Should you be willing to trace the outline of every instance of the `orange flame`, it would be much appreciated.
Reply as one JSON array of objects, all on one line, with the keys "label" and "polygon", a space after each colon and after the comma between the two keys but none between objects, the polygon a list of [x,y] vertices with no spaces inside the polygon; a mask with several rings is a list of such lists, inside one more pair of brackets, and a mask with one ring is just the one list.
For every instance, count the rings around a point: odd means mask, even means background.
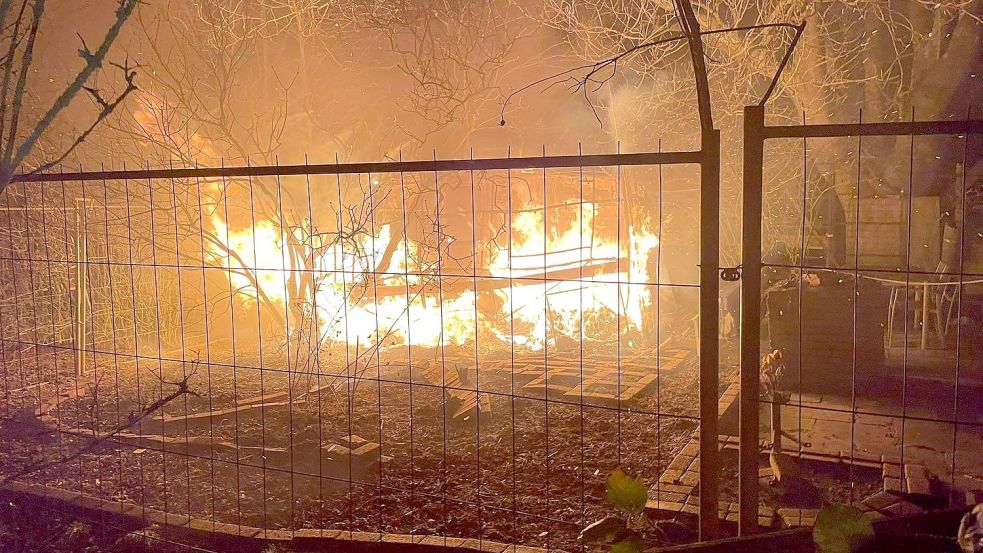
[{"label": "orange flame", "polygon": [[[494,251],[487,270],[501,284],[497,289],[449,293],[437,288],[438,275],[426,272],[414,262],[421,245],[401,240],[388,267],[377,273],[377,262],[393,239],[389,225],[382,225],[375,236],[366,234],[358,239],[358,254],[336,243],[319,249],[309,268],[294,266],[299,257],[288,253],[286,241],[273,222],[263,220],[241,230],[231,231],[217,215],[212,219],[217,235],[230,255],[213,246],[213,253],[227,260],[229,279],[241,301],[257,301],[257,295],[281,308],[291,302],[305,306],[305,314],[315,319],[325,343],[379,343],[384,348],[401,345],[429,347],[466,344],[474,340],[477,329],[519,347],[537,350],[560,335],[579,338],[584,319],[606,313],[611,317],[620,316],[625,323],[641,329],[643,313],[652,301],[644,286],[634,287],[623,283],[648,283],[647,262],[659,243],[658,236],[646,231],[629,230],[622,245],[617,237],[594,236],[595,204],[585,203],[575,209],[562,228],[554,226],[543,233],[543,211],[524,211],[513,215],[512,247]],[[288,298],[285,280],[297,270],[312,270],[316,284],[309,298]],[[498,315],[477,313],[476,302],[483,294],[497,294],[501,307]],[[389,291],[377,294],[381,286]],[[621,252],[631,252],[626,260]]]}]

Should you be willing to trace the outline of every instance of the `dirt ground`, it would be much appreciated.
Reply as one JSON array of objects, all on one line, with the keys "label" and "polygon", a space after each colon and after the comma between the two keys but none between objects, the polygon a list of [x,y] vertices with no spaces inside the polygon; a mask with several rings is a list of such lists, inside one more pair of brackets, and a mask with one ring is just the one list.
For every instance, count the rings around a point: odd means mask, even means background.
[{"label": "dirt ground", "polygon": [[[0,431],[7,452],[1,464],[8,474],[34,461],[61,458],[82,447],[78,433],[108,432],[121,427],[138,436],[161,435],[172,441],[165,445],[112,439],[72,462],[48,466],[22,479],[138,505],[222,522],[268,528],[317,528],[473,537],[580,552],[576,537],[583,526],[610,512],[604,500],[604,479],[619,464],[652,484],[695,430],[698,384],[694,360],[666,372],[636,400],[625,404],[557,399],[519,387],[511,370],[480,371],[463,380],[486,391],[491,411],[452,417],[456,403],[445,390],[418,377],[390,373],[385,359],[355,379],[320,375],[289,385],[286,371],[242,369],[258,361],[258,355],[237,351],[236,370],[222,363],[200,364],[188,386],[198,395],[183,395],[162,409],[170,417],[226,408],[262,394],[291,389],[291,401],[271,402],[264,408],[187,421],[162,422],[156,414],[128,427],[128,422],[147,405],[170,392],[192,364],[104,356],[93,359],[91,375],[78,382],[72,375],[71,358],[63,354],[40,352],[21,355],[17,370],[5,370],[4,424]],[[318,460],[317,452],[351,434],[382,445],[383,463]],[[56,391],[80,391],[52,412],[64,431],[55,432],[37,420],[34,409]],[[644,532],[648,544],[690,540],[692,530],[676,525],[651,525]],[[230,449],[214,447],[219,442],[236,446]]]}]

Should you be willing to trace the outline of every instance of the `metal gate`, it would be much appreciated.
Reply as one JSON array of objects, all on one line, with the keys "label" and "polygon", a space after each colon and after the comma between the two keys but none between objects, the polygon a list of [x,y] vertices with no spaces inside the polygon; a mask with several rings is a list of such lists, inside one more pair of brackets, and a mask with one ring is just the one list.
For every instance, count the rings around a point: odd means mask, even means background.
[{"label": "metal gate", "polygon": [[[978,457],[979,439],[960,432],[979,432],[978,397],[968,385],[967,371],[979,371],[981,352],[969,342],[981,339],[964,323],[979,325],[980,315],[969,299],[971,291],[978,295],[983,269],[970,266],[971,249],[979,247],[981,214],[968,175],[972,159],[978,161],[982,120],[912,121],[907,122],[836,124],[766,125],[764,103],[744,109],[743,212],[739,490],[741,535],[758,529],[759,471],[765,459],[759,445],[759,408],[772,408],[770,456],[783,455],[849,468],[847,500],[874,517],[918,511],[918,506],[905,500],[912,493],[929,494],[929,481],[944,485],[950,503],[958,504],[967,488],[957,458]],[[794,186],[786,199],[802,213],[788,218],[791,246],[771,237],[763,242],[765,178],[782,178],[766,172],[766,145],[801,139],[801,168],[791,168],[790,183],[801,170],[802,197]],[[921,146],[932,137],[950,137],[930,151],[931,158],[953,157],[951,182],[941,170],[932,176],[941,183],[933,196],[913,198],[929,184],[911,181],[914,169],[928,157]],[[863,146],[877,137],[907,137],[910,142],[895,142],[894,175],[878,179],[864,174],[865,165],[893,163],[864,154]],[[807,162],[829,151],[808,147],[822,139],[855,139],[840,151],[842,169],[822,174]],[[784,352],[784,360],[766,359],[769,371],[782,364],[792,385],[778,395],[764,386],[762,345]],[[919,395],[930,395],[924,371],[944,359],[943,390],[933,402],[953,405],[943,408],[916,404]],[[867,499],[860,496],[854,477],[862,470],[876,470],[884,488]],[[913,453],[912,447],[929,448],[937,459],[951,459],[951,467],[933,468]],[[832,322],[817,321],[819,310],[804,316],[810,304],[824,303],[825,312],[843,315]],[[900,434],[900,443],[873,444],[879,431]],[[797,443],[792,450],[781,449],[782,436]],[[781,426],[783,409],[798,422]],[[940,197],[946,195],[951,207],[939,209]],[[899,392],[884,382],[899,379]],[[927,260],[916,267],[919,254]],[[907,389],[918,384],[917,394]],[[932,235],[919,240],[917,233]]]}]

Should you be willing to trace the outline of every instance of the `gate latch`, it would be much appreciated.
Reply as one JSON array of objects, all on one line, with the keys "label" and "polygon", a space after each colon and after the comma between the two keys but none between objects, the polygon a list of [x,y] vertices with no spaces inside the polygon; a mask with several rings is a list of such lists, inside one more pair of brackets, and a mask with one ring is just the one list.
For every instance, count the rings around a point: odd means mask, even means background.
[{"label": "gate latch", "polygon": [[722,280],[729,282],[735,282],[741,280],[741,275],[742,267],[743,266],[739,265],[735,267],[724,267],[720,268],[720,276]]}]

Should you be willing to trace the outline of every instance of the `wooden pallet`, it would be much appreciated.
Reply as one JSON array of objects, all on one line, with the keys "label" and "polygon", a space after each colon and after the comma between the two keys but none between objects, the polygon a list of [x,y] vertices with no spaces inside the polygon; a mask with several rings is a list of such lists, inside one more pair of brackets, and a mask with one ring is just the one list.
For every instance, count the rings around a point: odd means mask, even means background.
[{"label": "wooden pallet", "polygon": [[605,402],[627,401],[635,398],[657,380],[657,375],[653,372],[613,367],[567,366],[556,367],[550,364],[548,370],[526,369],[524,373],[533,375],[533,379],[523,385],[523,389],[534,393],[545,390],[547,394],[572,399],[582,397],[586,400]]}]

